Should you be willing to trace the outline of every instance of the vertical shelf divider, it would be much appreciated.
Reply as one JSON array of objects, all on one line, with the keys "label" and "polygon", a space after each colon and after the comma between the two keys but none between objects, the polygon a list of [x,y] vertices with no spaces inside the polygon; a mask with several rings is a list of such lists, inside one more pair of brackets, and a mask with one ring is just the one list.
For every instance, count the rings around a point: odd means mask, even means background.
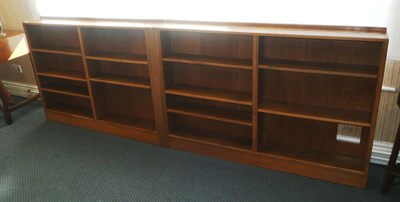
[{"label": "vertical shelf divider", "polygon": [[[378,76],[375,93],[376,91],[371,117],[371,125],[369,131],[368,145],[366,151],[366,156],[364,166],[365,164],[365,173],[369,173],[369,164],[371,157],[373,143],[377,120],[379,106],[381,94],[381,90],[383,81],[383,77],[386,63],[388,45],[388,41],[384,41],[386,42],[383,42],[381,53],[381,57],[379,67],[379,69]],[[364,179],[364,184],[368,183],[367,182],[367,178]]]},{"label": "vertical shelf divider", "polygon": [[90,81],[88,68],[87,65],[85,50],[83,38],[82,34],[81,29],[80,27],[77,27],[77,29],[81,51],[83,63],[85,74],[87,84],[89,95],[91,105],[92,109],[93,117],[96,121],[97,120],[97,116],[96,109],[94,102],[94,98],[93,96],[92,89]]},{"label": "vertical shelf divider", "polygon": [[150,75],[151,93],[152,93],[154,110],[155,115],[156,129],[159,135],[159,140],[161,145],[167,145],[167,139],[168,125],[166,107],[166,102],[164,81],[162,56],[161,45],[160,31],[153,29],[145,29],[145,36],[147,53],[149,74]]},{"label": "vertical shelf divider", "polygon": [[252,67],[253,65],[252,74],[252,124],[252,150],[256,152],[258,149],[258,65],[259,41],[259,36],[255,35],[253,37],[253,50]]}]

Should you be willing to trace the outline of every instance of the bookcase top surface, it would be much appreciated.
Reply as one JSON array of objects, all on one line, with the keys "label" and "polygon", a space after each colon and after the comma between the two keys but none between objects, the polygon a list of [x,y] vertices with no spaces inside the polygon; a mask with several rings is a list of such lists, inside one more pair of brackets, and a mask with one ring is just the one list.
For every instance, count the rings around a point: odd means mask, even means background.
[{"label": "bookcase top surface", "polygon": [[60,19],[43,19],[23,23],[27,25],[51,25],[68,26],[91,27],[123,28],[142,29],[153,29],[177,31],[211,32],[215,33],[235,34],[269,36],[286,37],[309,38],[328,39],[349,40],[364,41],[387,41],[388,37],[386,32],[386,28],[382,27],[368,27],[346,26],[305,25],[283,24],[268,24],[246,23],[234,23],[212,22],[179,21],[169,20],[113,20],[91,19]]}]

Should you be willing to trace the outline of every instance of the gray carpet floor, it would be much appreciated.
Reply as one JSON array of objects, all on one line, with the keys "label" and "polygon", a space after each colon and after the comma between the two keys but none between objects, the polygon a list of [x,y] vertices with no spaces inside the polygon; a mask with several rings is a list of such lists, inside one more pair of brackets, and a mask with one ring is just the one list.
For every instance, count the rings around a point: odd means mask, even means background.
[{"label": "gray carpet floor", "polygon": [[40,103],[36,102],[13,113],[14,124],[7,126],[1,113],[0,118],[0,201],[364,201],[400,201],[400,187],[394,188],[387,194],[381,195],[379,191],[386,166],[371,165],[368,187],[364,189],[360,189],[269,170],[216,159],[199,155],[148,144],[78,128],[46,120]]}]

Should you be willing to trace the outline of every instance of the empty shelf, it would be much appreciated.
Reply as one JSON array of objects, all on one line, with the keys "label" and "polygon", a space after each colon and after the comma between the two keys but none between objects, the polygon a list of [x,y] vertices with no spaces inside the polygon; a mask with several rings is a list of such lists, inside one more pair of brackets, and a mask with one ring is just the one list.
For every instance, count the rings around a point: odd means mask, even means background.
[{"label": "empty shelf", "polygon": [[307,73],[322,74],[333,75],[346,76],[366,78],[377,78],[378,66],[364,65],[343,64],[335,63],[311,62],[288,60],[271,59],[267,59],[259,65],[260,68],[265,69],[283,71],[294,72]]},{"label": "empty shelf", "polygon": [[251,111],[244,111],[217,107],[207,106],[196,104],[180,104],[175,106],[169,106],[167,110],[168,112],[185,115],[201,118],[209,119],[214,120],[221,121],[229,123],[239,124],[248,126],[252,126],[252,115]]},{"label": "empty shelf", "polygon": [[185,96],[190,97],[202,99],[210,100],[240,104],[252,106],[251,96],[251,93],[247,93],[234,91],[214,89],[208,88],[197,87],[189,86],[178,85],[170,88],[166,90],[166,94]]},{"label": "empty shelf", "polygon": [[170,135],[183,137],[191,139],[198,140],[215,144],[217,144],[246,149],[250,150],[252,145],[251,136],[248,137],[244,136],[234,136],[230,134],[222,133],[218,133],[206,130],[203,130],[198,128],[180,127],[180,129],[176,131],[172,131]]},{"label": "empty shelf", "polygon": [[294,104],[287,103],[275,101],[265,101],[260,104],[258,111],[264,113],[293,117],[297,118],[301,118],[313,120],[330,122],[335,123],[352,125],[364,127],[370,127],[370,113],[353,111],[349,110],[337,109],[323,107]]},{"label": "empty shelf", "polygon": [[163,58],[164,63],[165,62],[173,62],[191,64],[195,64],[206,65],[224,67],[228,68],[247,69],[252,69],[252,60],[247,59],[229,58],[222,58],[209,56],[178,54],[170,55]]}]

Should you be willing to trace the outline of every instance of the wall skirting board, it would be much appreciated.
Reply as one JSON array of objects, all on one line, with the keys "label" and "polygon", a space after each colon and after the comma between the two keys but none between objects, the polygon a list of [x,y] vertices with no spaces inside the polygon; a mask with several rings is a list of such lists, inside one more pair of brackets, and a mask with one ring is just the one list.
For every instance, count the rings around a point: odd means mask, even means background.
[{"label": "wall skirting board", "polygon": [[[388,164],[389,159],[393,145],[393,143],[386,142],[374,141],[373,146],[371,159],[371,163],[386,165]],[[400,163],[400,158],[399,159],[398,157],[397,162]]]},{"label": "wall skirting board", "polygon": [[[372,154],[371,159],[371,163],[386,165],[387,165],[393,145],[394,144],[389,142],[377,141],[375,140],[373,144]],[[3,83],[10,93],[11,94],[17,96],[28,97],[34,94],[38,93],[38,89],[36,85],[25,84],[21,83],[7,81],[3,81]],[[340,136],[339,134],[338,138],[344,141],[351,142],[357,142],[358,140],[359,139],[351,137],[345,136]],[[399,157],[398,162],[400,162],[400,158]]]}]

